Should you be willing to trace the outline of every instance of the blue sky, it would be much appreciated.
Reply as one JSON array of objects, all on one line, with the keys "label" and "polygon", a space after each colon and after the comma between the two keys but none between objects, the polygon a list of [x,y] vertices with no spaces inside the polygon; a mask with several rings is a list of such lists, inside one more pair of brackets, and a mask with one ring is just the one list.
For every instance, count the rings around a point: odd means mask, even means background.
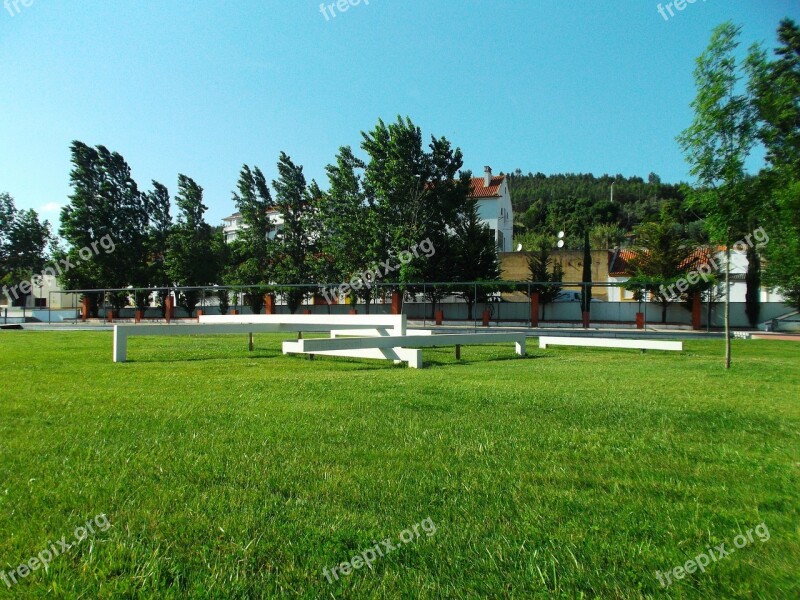
[{"label": "blue sky", "polygon": [[774,47],[777,24],[784,15],[800,20],[800,4],[795,0],[698,0],[665,21],[652,0],[589,1],[529,0],[371,0],[324,17],[318,0],[209,1],[50,0],[18,0],[18,10],[0,7],[0,190],[14,195],[18,207],[35,208],[54,223],[69,193],[69,143],[76,138],[90,145],[103,144],[125,156],[140,187],[150,189],[150,179],[160,180],[174,195],[178,172],[191,176],[206,189],[207,218],[213,225],[235,210],[230,197],[242,163],[259,165],[272,180],[279,151],[284,150],[325,188],[324,169],[341,145],[359,146],[360,131],[372,129],[378,118],[394,120],[398,114],[410,116],[427,134],[444,135],[464,151],[465,166],[479,173],[486,164],[499,171],[620,173],[645,177],[653,170],[666,181],[689,180],[688,171],[674,137],[690,123],[694,59],[707,45],[712,27],[728,19],[743,25],[743,47],[758,40]]}]

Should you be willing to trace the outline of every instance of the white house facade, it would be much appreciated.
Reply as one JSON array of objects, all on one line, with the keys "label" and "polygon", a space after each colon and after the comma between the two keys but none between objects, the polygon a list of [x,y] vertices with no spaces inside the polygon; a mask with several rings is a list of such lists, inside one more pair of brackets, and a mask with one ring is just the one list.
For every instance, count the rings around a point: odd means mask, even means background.
[{"label": "white house facade", "polygon": [[487,166],[484,169],[484,176],[472,179],[470,196],[478,200],[478,210],[481,218],[493,231],[498,252],[511,252],[513,248],[513,211],[507,179],[505,175],[493,176],[491,167]]},{"label": "white house facade", "polygon": [[[243,223],[241,213],[237,212],[227,217],[223,218],[223,233],[225,242],[229,243],[237,239],[238,231],[247,226]],[[269,233],[269,238],[274,239],[278,233],[282,231],[283,227],[283,219],[279,211],[275,208],[271,208],[266,212],[273,227]]]}]

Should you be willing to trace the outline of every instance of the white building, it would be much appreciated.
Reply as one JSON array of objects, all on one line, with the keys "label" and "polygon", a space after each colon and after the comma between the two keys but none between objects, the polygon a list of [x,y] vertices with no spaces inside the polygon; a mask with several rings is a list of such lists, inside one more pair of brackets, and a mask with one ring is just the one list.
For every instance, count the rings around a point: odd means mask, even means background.
[{"label": "white building", "polygon": [[471,182],[471,197],[478,200],[478,208],[480,217],[494,232],[498,252],[511,252],[513,248],[513,211],[507,179],[505,175],[493,176],[491,167],[485,166],[483,177],[473,178]]},{"label": "white building", "polygon": [[[513,212],[507,179],[505,175],[494,176],[489,166],[484,169],[484,177],[471,178],[471,197],[478,200],[478,209],[480,217],[494,232],[498,252],[512,252],[513,232]],[[229,243],[236,239],[238,231],[244,226],[241,214],[238,212],[223,219],[223,229],[225,241]],[[283,229],[283,221],[277,209],[273,207],[267,212],[275,228],[270,233],[271,239]]]},{"label": "white building", "polygon": [[[242,221],[242,214],[238,212],[223,219],[223,231],[225,242],[230,243],[236,239],[238,231],[245,226]],[[276,207],[271,207],[267,212],[273,227],[270,231],[269,238],[274,239],[277,234],[283,230],[283,219]]]}]

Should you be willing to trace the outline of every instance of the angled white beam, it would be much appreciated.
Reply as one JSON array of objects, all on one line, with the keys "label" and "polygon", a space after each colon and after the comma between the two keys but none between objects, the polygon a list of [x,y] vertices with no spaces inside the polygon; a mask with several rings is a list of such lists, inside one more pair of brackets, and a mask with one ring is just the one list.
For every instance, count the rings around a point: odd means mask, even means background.
[{"label": "angled white beam", "polygon": [[320,353],[321,351],[358,349],[366,348],[415,347],[492,344],[512,341],[518,344],[517,354],[525,354],[525,333],[465,333],[463,334],[416,335],[378,337],[352,337],[309,339],[299,340],[297,344],[301,352],[308,353]]},{"label": "angled white beam", "polygon": [[[392,329],[383,328],[377,329],[336,329],[331,331],[331,337],[333,338],[349,336],[354,337],[382,337],[396,335]],[[434,331],[422,329],[406,329],[406,335],[434,335]]]},{"label": "angled white beam", "polygon": [[296,341],[284,341],[282,350],[284,354],[305,354],[348,357],[355,358],[388,360],[392,360],[396,362],[407,362],[410,368],[421,368],[423,363],[421,350],[398,347],[376,348],[360,348],[333,350],[326,350],[316,351],[312,353],[304,352],[301,348],[301,342],[309,340],[300,340]]}]

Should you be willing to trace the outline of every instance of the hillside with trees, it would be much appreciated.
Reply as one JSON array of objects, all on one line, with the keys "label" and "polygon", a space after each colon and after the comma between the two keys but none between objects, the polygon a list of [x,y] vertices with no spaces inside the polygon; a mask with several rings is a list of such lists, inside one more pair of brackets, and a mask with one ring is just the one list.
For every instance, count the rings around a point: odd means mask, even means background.
[{"label": "hillside with trees", "polygon": [[702,223],[702,213],[685,207],[685,185],[680,183],[663,183],[658,175],[651,172],[646,180],[637,176],[577,174],[570,173],[549,175],[526,173],[518,169],[508,175],[509,184],[515,216],[515,233],[522,241],[531,235],[552,235],[559,231],[566,231],[566,248],[579,249],[582,245],[583,230],[586,223],[591,223],[592,246],[596,248],[617,246],[638,225],[657,218],[666,205],[691,239],[699,243],[705,242],[707,238]]}]

